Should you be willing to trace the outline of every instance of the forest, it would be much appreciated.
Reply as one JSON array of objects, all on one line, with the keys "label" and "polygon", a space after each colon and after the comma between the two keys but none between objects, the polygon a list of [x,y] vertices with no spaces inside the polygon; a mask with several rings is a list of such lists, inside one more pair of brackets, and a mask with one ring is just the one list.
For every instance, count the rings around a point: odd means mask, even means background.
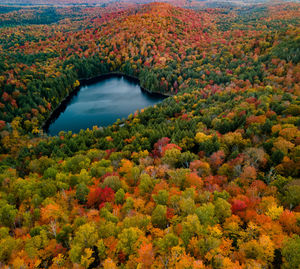
[{"label": "forest", "polygon": [[[300,257],[300,4],[280,2],[255,5],[208,7],[196,1],[174,1],[170,3],[137,4],[125,1],[101,6],[0,6],[0,268],[137,268],[141,269],[160,268],[233,269],[269,268],[299,269]],[[152,93],[161,93],[169,97],[157,105],[139,110],[107,127],[96,126],[78,133],[60,132],[58,136],[49,136],[42,127],[53,112],[67,96],[79,87],[82,80],[114,72],[119,72],[139,79],[141,87]]]}]

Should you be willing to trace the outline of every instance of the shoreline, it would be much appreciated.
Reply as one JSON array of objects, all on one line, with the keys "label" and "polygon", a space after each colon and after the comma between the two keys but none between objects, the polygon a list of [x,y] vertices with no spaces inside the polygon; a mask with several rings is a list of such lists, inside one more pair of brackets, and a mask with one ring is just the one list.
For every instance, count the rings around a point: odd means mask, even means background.
[{"label": "shoreline", "polygon": [[53,121],[53,120],[58,119],[57,118],[61,112],[59,108],[63,107],[67,107],[67,105],[71,98],[78,94],[82,86],[87,86],[91,84],[99,82],[102,80],[107,79],[113,77],[124,77],[127,79],[135,82],[138,83],[142,91],[154,96],[165,98],[173,96],[172,94],[163,94],[159,92],[152,92],[145,88],[140,85],[140,81],[138,77],[133,76],[120,72],[111,72],[109,73],[101,74],[101,75],[85,79],[85,78],[78,79],[79,83],[81,84],[77,87],[64,98],[53,110],[41,125],[40,128],[46,133],[48,133],[44,130],[47,129]]},{"label": "shoreline", "polygon": [[105,73],[98,76],[93,77],[85,79],[86,78],[78,79],[79,83],[80,81],[80,85],[79,87],[83,85],[89,85],[93,83],[95,83],[104,79],[109,78],[116,76],[118,77],[122,77],[122,76],[129,80],[133,80],[134,82],[138,83],[141,89],[146,92],[150,94],[155,95],[162,97],[168,97],[173,96],[173,94],[167,93],[156,92],[152,92],[145,88],[140,85],[140,80],[138,77],[126,74],[122,72],[108,72],[110,73]]}]

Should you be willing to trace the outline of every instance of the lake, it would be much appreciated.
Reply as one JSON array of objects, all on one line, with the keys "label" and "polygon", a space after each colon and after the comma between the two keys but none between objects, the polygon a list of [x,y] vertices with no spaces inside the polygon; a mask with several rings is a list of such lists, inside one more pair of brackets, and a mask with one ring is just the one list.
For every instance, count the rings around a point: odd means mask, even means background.
[{"label": "lake", "polygon": [[114,123],[118,119],[126,118],[137,110],[149,106],[151,106],[163,100],[163,96],[154,95],[147,92],[143,91],[137,82],[123,76],[112,76],[88,85],[82,85],[78,91],[70,95],[54,112],[51,117],[46,123],[44,129],[49,135],[57,135],[61,131],[73,131],[71,132],[76,133],[83,129],[91,128],[94,126],[107,126]]}]

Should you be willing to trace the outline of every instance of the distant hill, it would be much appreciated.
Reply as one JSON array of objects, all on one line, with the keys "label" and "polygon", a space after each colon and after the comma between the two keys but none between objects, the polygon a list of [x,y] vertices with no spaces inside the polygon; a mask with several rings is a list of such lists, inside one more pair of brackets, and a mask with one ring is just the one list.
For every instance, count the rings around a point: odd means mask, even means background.
[{"label": "distant hill", "polygon": [[209,1],[201,0],[3,0],[1,4],[18,5],[89,5],[104,6],[109,4],[118,3],[129,3],[142,4],[154,2],[167,2],[175,5],[187,7],[207,6],[230,5],[239,5],[258,4],[272,2],[270,3],[279,2],[277,3],[284,2],[300,2],[300,0],[284,0],[280,1],[262,0],[207,0]]}]

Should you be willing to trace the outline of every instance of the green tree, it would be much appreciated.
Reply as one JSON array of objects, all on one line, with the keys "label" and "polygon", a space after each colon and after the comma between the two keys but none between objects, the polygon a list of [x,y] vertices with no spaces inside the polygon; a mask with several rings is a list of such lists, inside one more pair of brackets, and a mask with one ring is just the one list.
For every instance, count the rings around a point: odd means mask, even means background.
[{"label": "green tree", "polygon": [[15,240],[15,239],[9,236],[5,238],[0,240],[0,262],[6,264],[7,264],[7,262],[10,258],[11,255],[13,251],[19,247],[21,242],[20,241],[19,239]]},{"label": "green tree", "polygon": [[206,226],[214,226],[218,221],[216,216],[215,215],[215,207],[212,203],[208,202],[210,203],[206,203],[201,206],[197,208],[195,212],[199,219],[200,223]]},{"label": "green tree", "polygon": [[18,213],[17,209],[15,209],[15,207],[11,205],[4,203],[5,204],[0,207],[0,220],[3,225],[6,226],[10,227],[14,225],[17,213]]},{"label": "green tree", "polygon": [[179,238],[175,235],[172,233],[168,233],[162,238],[158,240],[157,244],[159,248],[159,252],[162,254],[166,254],[170,253],[171,248],[178,245],[179,241]]},{"label": "green tree", "polygon": [[224,222],[226,218],[231,216],[231,207],[230,203],[229,203],[225,200],[221,198],[216,198],[218,199],[214,202],[215,208],[215,214],[220,223]]},{"label": "green tree", "polygon": [[194,214],[196,208],[195,205],[194,199],[190,197],[186,198],[181,197],[180,201],[179,202],[180,209],[182,213],[183,216],[188,216],[186,215]]},{"label": "green tree", "polygon": [[300,204],[300,186],[298,185],[290,185],[292,186],[288,186],[286,191],[285,194],[285,199],[284,199],[286,203],[289,207],[291,209],[292,209]]},{"label": "green tree", "polygon": [[166,151],[162,159],[162,160],[164,163],[174,167],[180,160],[181,153],[179,149],[175,148],[174,148],[166,150]]},{"label": "green tree", "polygon": [[87,186],[85,185],[87,184],[81,183],[77,186],[76,191],[76,197],[80,203],[84,204],[85,202],[86,204],[87,198],[88,193],[89,195],[89,190]]},{"label": "green tree", "polygon": [[105,178],[103,184],[102,183],[102,188],[106,187],[106,186],[111,188],[112,189],[116,192],[122,187],[121,181],[120,180],[118,176],[109,176]]},{"label": "green tree", "polygon": [[123,204],[125,200],[124,198],[125,196],[125,192],[122,188],[118,190],[115,194],[115,200],[116,204]]},{"label": "green tree", "polygon": [[131,227],[126,229],[125,229],[120,233],[118,237],[119,241],[117,247],[118,249],[123,251],[126,255],[129,255],[134,253],[136,248],[136,245],[135,245],[138,239],[142,233],[138,228]]},{"label": "green tree", "polygon": [[202,228],[198,218],[196,215],[190,215],[188,216],[187,216],[186,220],[182,222],[182,231],[180,235],[180,236],[184,243],[185,247],[187,247],[189,243],[189,242],[192,237],[200,234],[202,230],[201,228]]},{"label": "green tree", "polygon": [[148,174],[144,173],[140,176],[140,181],[139,188],[141,195],[143,195],[148,194],[152,192],[154,186],[154,182],[153,180]]},{"label": "green tree", "polygon": [[65,167],[66,170],[71,172],[75,174],[76,173],[78,173],[82,170],[80,169],[84,169],[88,168],[89,164],[90,164],[90,160],[88,157],[81,155],[77,155],[71,158],[67,159]]},{"label": "green tree", "polygon": [[87,223],[82,225],[81,225],[75,234],[75,236],[73,240],[72,245],[70,252],[70,257],[73,263],[79,263],[81,259],[81,256],[85,248],[91,248],[95,245],[99,238],[98,232],[94,223]]},{"label": "green tree", "polygon": [[300,238],[298,235],[294,235],[293,237],[288,239],[284,244],[282,249],[283,263],[283,268],[290,269],[298,269],[300,264]]},{"label": "green tree", "polygon": [[170,177],[170,182],[178,187],[182,189],[184,189],[184,188],[186,184],[186,176],[190,173],[190,169],[185,169],[181,168],[181,169],[172,170],[168,172],[168,173]]},{"label": "green tree", "polygon": [[162,205],[157,205],[155,209],[153,210],[152,214],[151,219],[153,226],[158,227],[162,229],[166,227],[167,223],[167,218],[166,216],[167,210],[166,206]]},{"label": "green tree", "polygon": [[159,189],[158,194],[156,194],[152,195],[154,201],[158,204],[162,205],[166,205],[167,203],[169,194],[168,191],[164,190],[160,190]]},{"label": "green tree", "polygon": [[65,225],[65,227],[64,225],[58,234],[57,234],[56,238],[57,242],[61,243],[65,248],[69,247],[69,242],[72,231],[72,227],[69,225]]}]

